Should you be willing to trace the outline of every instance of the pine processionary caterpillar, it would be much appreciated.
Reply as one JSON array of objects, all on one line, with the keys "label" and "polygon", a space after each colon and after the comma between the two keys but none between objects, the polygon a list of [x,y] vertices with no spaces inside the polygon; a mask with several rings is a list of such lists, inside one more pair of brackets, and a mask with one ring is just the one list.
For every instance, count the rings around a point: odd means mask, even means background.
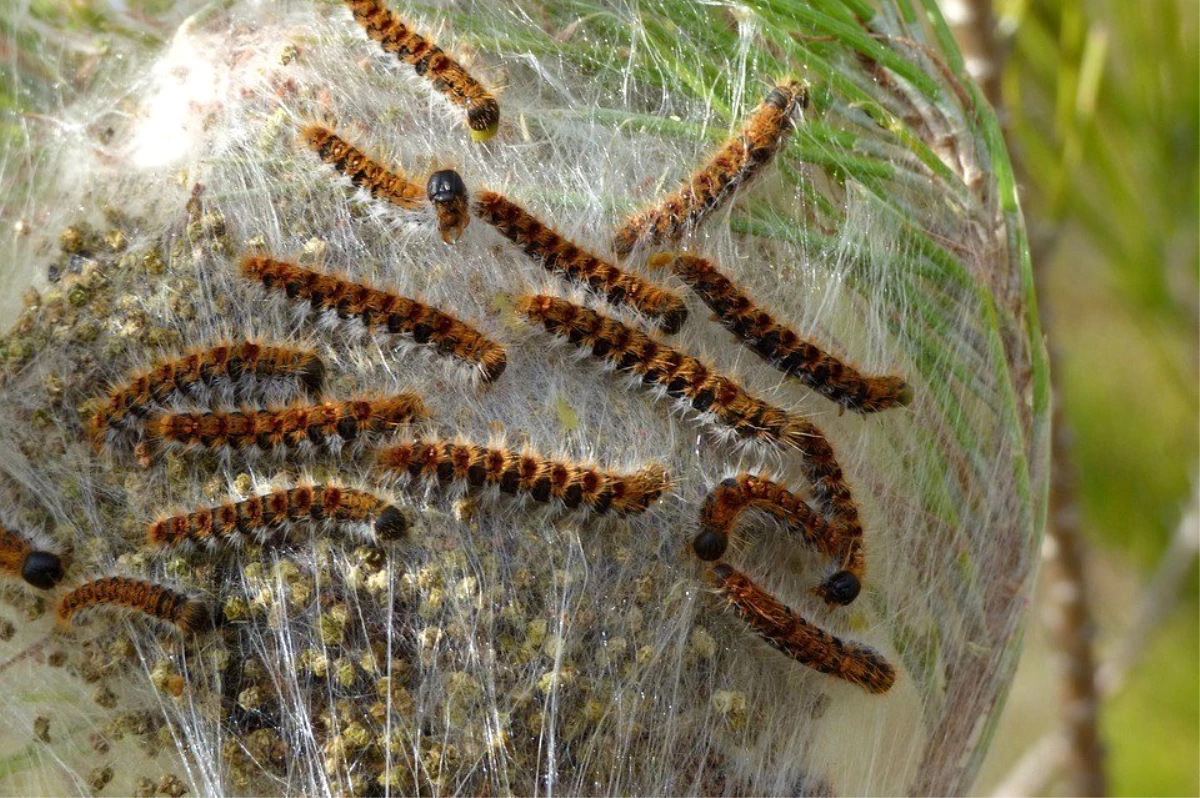
[{"label": "pine processionary caterpillar", "polygon": [[734,193],[736,189],[756,176],[783,145],[786,135],[792,130],[795,111],[808,105],[808,91],[804,85],[794,80],[786,80],[777,84],[737,134],[726,140],[704,166],[692,175],[684,185],[652,207],[643,210],[626,219],[614,237],[614,249],[621,258],[625,257],[639,244],[675,243],[690,228],[698,225]]},{"label": "pine processionary caterpillar", "polygon": [[253,453],[257,451],[271,452],[289,449],[327,448],[337,452],[343,446],[361,440],[370,444],[389,435],[408,423],[426,418],[428,413],[421,399],[414,393],[401,393],[388,398],[371,400],[362,399],[316,404],[295,404],[279,409],[164,414],[150,420],[148,430],[152,438],[160,442],[193,448],[238,450]]},{"label": "pine processionary caterpillar", "polygon": [[343,0],[370,38],[378,42],[383,49],[414,68],[417,73],[431,81],[435,89],[444,94],[449,100],[467,111],[467,124],[473,140],[480,141],[490,139],[498,130],[500,115],[498,102],[475,78],[453,58],[437,46],[414,31],[380,0]]},{"label": "pine processionary caterpillar", "polygon": [[439,230],[444,243],[453,244],[460,238],[470,221],[468,192],[465,183],[456,171],[448,169],[434,172],[428,178],[426,190],[428,199],[433,204],[437,217]]},{"label": "pine processionary caterpillar", "polygon": [[846,534],[862,534],[857,508],[830,443],[816,425],[753,396],[734,381],[714,371],[696,358],[659,342],[647,334],[589,309],[551,296],[540,295],[519,299],[517,308],[526,318],[620,371],[638,375],[644,384],[661,386],[672,399],[685,401],[697,412],[711,415],[719,425],[745,440],[759,441],[796,448],[801,454],[804,473],[813,486],[814,497],[823,514],[846,528]]},{"label": "pine processionary caterpillar", "polygon": [[697,359],[660,342],[643,332],[589,309],[552,296],[538,295],[519,299],[517,307],[532,323],[541,325],[549,332],[562,338],[618,370],[639,375],[644,384],[662,386],[673,399],[686,399],[697,412],[713,414],[720,423],[744,438],[764,440],[777,443],[798,444],[797,431],[793,429],[798,421],[785,412],[753,397],[732,380],[715,372]]},{"label": "pine processionary caterpillar", "polygon": [[368,331],[405,336],[418,344],[432,346],[440,353],[452,356],[478,369],[482,380],[491,383],[500,377],[508,362],[503,348],[469,325],[444,312],[412,299],[347,280],[337,275],[323,273],[264,257],[247,257],[241,261],[241,271],[247,277],[261,282],[265,287],[281,289],[290,300],[306,300],[313,310],[333,313],[340,319],[357,318]]},{"label": "pine processionary caterpillar", "polygon": [[676,333],[687,318],[687,307],[679,296],[653,285],[586,251],[531,215],[523,208],[497,192],[481,190],[475,198],[474,212],[550,271],[559,273],[570,279],[581,283],[613,304],[626,304],[653,318],[666,333]]},{"label": "pine processionary caterpillar", "polygon": [[617,474],[586,466],[547,459],[532,453],[437,440],[413,440],[389,448],[378,454],[377,465],[380,469],[417,478],[424,478],[445,484],[456,482],[475,488],[497,486],[501,492],[512,495],[525,495],[542,504],[556,499],[569,509],[585,507],[602,514],[611,510],[626,514],[642,513],[670,486],[669,477],[661,467],[649,466],[631,474]]},{"label": "pine processionary caterpillar", "polygon": [[125,577],[114,576],[101,578],[84,584],[63,596],[59,602],[57,612],[60,622],[67,625],[78,612],[99,606],[115,606],[131,609],[174,626],[185,635],[202,633],[216,626],[219,621],[203,601],[190,598],[173,590],[151,582]]},{"label": "pine processionary caterpillar", "polygon": [[232,396],[233,389],[253,381],[256,387],[268,380],[295,380],[308,396],[317,397],[322,393],[326,366],[313,350],[285,345],[242,341],[194,351],[177,358],[163,361],[146,371],[138,373],[125,385],[112,391],[107,401],[92,417],[89,428],[92,439],[98,449],[111,442],[133,423],[163,408],[172,398],[195,393],[202,388],[219,387]]},{"label": "pine processionary caterpillar", "polygon": [[648,261],[652,268],[668,267],[688,284],[714,313],[717,319],[749,348],[769,363],[845,408],[860,413],[869,413],[911,403],[913,396],[912,388],[900,377],[863,375],[853,367],[798,336],[794,331],[776,322],[771,314],[757,305],[706,259],[687,254],[656,253]]},{"label": "pine processionary caterpillar", "polygon": [[830,575],[815,592],[830,604],[846,605],[854,601],[860,592],[865,566],[861,527],[831,524],[799,498],[782,486],[766,478],[749,473],[721,481],[705,498],[700,515],[700,531],[693,543],[694,550],[701,559],[711,561],[720,559],[724,554],[734,527],[742,513],[750,509],[758,509],[768,512],[801,532],[807,542],[837,561],[841,569]]},{"label": "pine processionary caterpillar", "polygon": [[759,637],[789,657],[817,671],[846,680],[873,694],[885,693],[893,686],[896,676],[894,668],[872,649],[845,642],[808,622],[780,602],[743,574],[725,563],[718,563],[709,570],[709,577],[718,591]]},{"label": "pine processionary caterpillar", "polygon": [[383,541],[397,540],[404,536],[410,526],[409,520],[401,510],[370,493],[358,489],[316,485],[277,490],[268,494],[157,520],[148,530],[148,539],[154,545],[171,546],[183,543],[223,545],[235,542],[243,536],[252,538],[261,543],[272,542],[286,524],[308,521],[345,525],[372,524],[376,537]]},{"label": "pine processionary caterpillar", "polygon": [[418,210],[424,206],[424,197],[420,187],[407,181],[404,177],[389,170],[327,128],[315,124],[304,127],[302,137],[311,149],[326,163],[332,166],[349,179],[356,186],[364,189],[377,199],[383,200],[406,210]]},{"label": "pine processionary caterpillar", "polygon": [[23,580],[28,584],[39,589],[48,590],[57,585],[64,575],[64,569],[60,556],[51,552],[35,549],[29,539],[0,525],[0,573]]}]

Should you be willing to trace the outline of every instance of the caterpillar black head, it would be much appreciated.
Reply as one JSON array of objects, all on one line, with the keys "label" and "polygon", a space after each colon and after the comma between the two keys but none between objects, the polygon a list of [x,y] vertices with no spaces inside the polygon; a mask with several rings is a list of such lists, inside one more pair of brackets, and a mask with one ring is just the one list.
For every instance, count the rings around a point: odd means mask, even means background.
[{"label": "caterpillar black head", "polygon": [[426,189],[428,198],[433,205],[437,215],[439,230],[445,243],[452,244],[458,240],[469,223],[470,217],[468,210],[468,192],[465,183],[456,171],[448,169],[434,172],[428,180]]},{"label": "caterpillar black head", "polygon": [[64,571],[62,562],[59,556],[50,552],[34,550],[27,555],[22,566],[21,577],[31,586],[44,590],[48,590],[56,586],[63,579]]}]

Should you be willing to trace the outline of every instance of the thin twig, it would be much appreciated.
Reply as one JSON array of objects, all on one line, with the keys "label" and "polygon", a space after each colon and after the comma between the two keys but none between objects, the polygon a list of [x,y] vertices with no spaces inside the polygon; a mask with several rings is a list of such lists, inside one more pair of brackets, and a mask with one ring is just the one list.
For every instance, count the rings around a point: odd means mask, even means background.
[{"label": "thin twig", "polygon": [[1006,776],[991,794],[1000,798],[1021,798],[1044,794],[1045,788],[1060,770],[1068,751],[1067,741],[1059,728],[1040,738],[1028,748],[1018,761],[1010,768]]},{"label": "thin twig", "polygon": [[[1060,653],[1063,697],[1062,720],[1066,730],[1069,783],[1067,793],[1082,796],[1103,796],[1107,791],[1104,764],[1104,751],[1100,739],[1097,720],[1100,706],[1095,679],[1096,671],[1093,652],[1094,624],[1088,600],[1088,580],[1086,574],[1087,546],[1080,528],[1074,466],[1070,454],[1069,428],[1061,408],[1061,397],[1056,396],[1053,420],[1052,462],[1049,529],[1054,545],[1051,560],[1051,587],[1049,595],[1053,610],[1048,620],[1053,640],[1057,642]],[[1058,364],[1051,345],[1050,360],[1053,375]]]},{"label": "thin twig", "polygon": [[[1058,231],[1036,239],[1033,263],[1042,327],[1046,334],[1053,395],[1050,492],[1047,534],[1053,544],[1050,561],[1050,612],[1046,614],[1051,638],[1059,652],[1062,693],[1061,728],[1052,733],[1062,744],[1045,748],[1061,752],[1059,765],[1069,764],[1067,794],[1083,796],[1105,796],[1107,789],[1103,746],[1100,739],[1098,718],[1100,705],[1095,678],[1096,671],[1093,646],[1095,628],[1090,609],[1086,570],[1087,544],[1079,524],[1080,514],[1076,498],[1076,474],[1071,452],[1071,430],[1063,408],[1061,353],[1057,347],[1047,285]],[[1060,768],[1042,767],[1031,772],[1054,773]]]},{"label": "thin twig", "polygon": [[1104,796],[1107,790],[1103,745],[1100,740],[1098,719],[1100,706],[1095,679],[1095,661],[1093,651],[1094,624],[1091,616],[1086,572],[1087,544],[1079,525],[1080,515],[1076,499],[1076,474],[1071,452],[1071,431],[1063,410],[1061,386],[1062,365],[1054,333],[1053,315],[1047,289],[1049,264],[1054,260],[1054,244],[1059,239],[1056,232],[1035,239],[1031,246],[1042,328],[1046,332],[1053,398],[1049,513],[1046,532],[1054,544],[1050,563],[1051,587],[1049,594],[1054,610],[1046,617],[1052,639],[1060,653],[1063,705],[1061,715],[1063,728],[1053,733],[1063,738],[1066,762],[1070,763],[1067,794],[1086,796]]}]

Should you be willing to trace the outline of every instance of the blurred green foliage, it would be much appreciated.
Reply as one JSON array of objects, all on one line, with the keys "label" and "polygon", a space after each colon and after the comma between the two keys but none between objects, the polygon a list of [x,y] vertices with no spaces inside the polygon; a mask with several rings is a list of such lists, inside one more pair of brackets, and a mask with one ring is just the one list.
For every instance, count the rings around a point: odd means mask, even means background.
[{"label": "blurred green foliage", "polygon": [[1197,708],[1200,704],[1200,682],[1197,678],[1197,659],[1200,648],[1200,609],[1195,602],[1191,602],[1177,613],[1147,651],[1144,667],[1125,691],[1107,704],[1102,720],[1103,734],[1111,741],[1108,765],[1112,795],[1194,796],[1200,794],[1200,777],[1197,772]]},{"label": "blurred green foliage", "polygon": [[[1061,373],[1054,378],[1072,431],[1084,530],[1103,552],[1149,573],[1180,521],[1197,479],[1198,455],[1200,240],[1200,5],[1193,0],[1161,0],[1134,4],[1117,0],[999,0],[996,12],[1013,35],[1003,80],[1003,103],[1015,160],[1019,165],[1035,268],[1043,273],[1041,302],[1048,311],[1047,331],[1058,351]],[[1200,793],[1200,642],[1195,575],[1186,596],[1165,628],[1150,644],[1127,689],[1107,705],[1101,722],[1110,747],[1111,790],[1118,795],[1194,795]]]}]

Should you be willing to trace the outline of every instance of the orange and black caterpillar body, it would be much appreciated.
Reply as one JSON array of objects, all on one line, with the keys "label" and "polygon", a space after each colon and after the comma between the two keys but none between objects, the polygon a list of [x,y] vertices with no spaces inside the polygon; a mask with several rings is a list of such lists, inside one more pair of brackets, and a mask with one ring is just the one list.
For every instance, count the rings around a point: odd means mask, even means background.
[{"label": "orange and black caterpillar body", "polygon": [[269,289],[281,289],[289,299],[307,301],[314,312],[331,312],[341,319],[356,318],[368,331],[403,336],[418,344],[433,347],[437,352],[454,357],[476,368],[484,382],[494,382],[508,365],[505,350],[471,326],[444,312],[407,297],[350,281],[339,276],[307,269],[293,264],[264,257],[247,257],[241,261],[241,270],[245,276],[260,282]]},{"label": "orange and black caterpillar body", "polygon": [[656,321],[666,334],[678,331],[686,319],[687,310],[682,298],[629,273],[585,250],[562,236],[503,195],[492,191],[478,192],[474,205],[474,212],[549,270],[583,284],[612,303],[629,305]]},{"label": "orange and black caterpillar body", "polygon": [[378,455],[377,465],[380,469],[414,478],[423,478],[445,484],[455,482],[473,488],[497,487],[502,493],[526,496],[543,504],[556,499],[569,509],[584,507],[601,514],[611,511],[627,514],[643,513],[670,486],[669,477],[661,467],[650,466],[630,474],[618,474],[583,465],[547,459],[532,453],[438,440],[414,440],[386,449]]},{"label": "orange and black caterpillar body", "polygon": [[743,620],[765,641],[789,657],[817,671],[851,682],[870,693],[879,694],[887,692],[894,684],[896,676],[894,668],[872,649],[845,642],[808,622],[780,602],[743,574],[725,563],[719,563],[709,570],[709,578],[723,597]]},{"label": "orange and black caterpillar body", "polygon": [[768,512],[802,533],[806,541],[837,562],[840,569],[828,577],[814,592],[831,604],[845,605],[854,601],[860,593],[865,564],[861,529],[858,525],[832,524],[781,485],[763,477],[747,473],[737,477],[725,479],[709,492],[701,507],[699,533],[692,543],[698,557],[710,561],[720,559],[724,554],[734,527],[741,515],[747,510],[758,509]]},{"label": "orange and black caterpillar body", "polygon": [[218,624],[218,620],[204,602],[191,598],[155,583],[126,577],[106,577],[86,583],[63,596],[59,602],[57,612],[60,623],[68,624],[76,613],[98,606],[111,606],[127,608],[172,625],[185,634],[196,634],[207,631]]},{"label": "orange and black caterpillar body", "polygon": [[739,132],[725,141],[705,165],[688,179],[683,186],[652,207],[642,210],[626,220],[614,237],[614,248],[620,257],[625,257],[639,244],[651,245],[677,242],[688,229],[697,225],[761,170],[782,146],[787,134],[791,131],[796,110],[808,106],[808,92],[804,85],[791,79],[778,83]]},{"label": "orange and black caterpillar body", "polygon": [[375,443],[410,423],[428,417],[422,400],[414,393],[401,393],[384,399],[362,399],[314,404],[293,404],[282,408],[233,412],[203,412],[164,414],[151,419],[147,426],[150,437],[160,443],[215,450],[234,450],[250,453],[290,450],[328,449],[335,452],[355,442]]},{"label": "orange and black caterpillar body", "polygon": [[356,186],[368,191],[374,198],[386,201],[406,210],[418,210],[424,206],[424,193],[418,185],[408,182],[404,177],[389,170],[327,128],[316,124],[306,126],[302,132],[302,137],[311,149],[326,163],[332,166],[349,179]]},{"label": "orange and black caterpillar body", "polygon": [[372,525],[377,539],[393,541],[404,536],[411,524],[402,511],[371,493],[350,488],[316,485],[277,490],[268,494],[157,520],[148,530],[148,539],[153,545],[168,546],[184,543],[222,545],[233,543],[244,537],[263,543],[273,542],[282,533],[285,526],[300,522],[321,522],[335,524]]},{"label": "orange and black caterpillar body", "polygon": [[149,370],[136,374],[127,384],[112,391],[106,403],[96,411],[90,422],[91,437],[98,448],[110,443],[132,424],[165,407],[174,398],[214,389],[226,399],[232,399],[239,392],[250,395],[249,386],[260,388],[264,382],[295,381],[308,396],[318,397],[321,393],[325,376],[325,364],[313,350],[285,345],[242,341],[218,345],[191,352],[181,357],[162,361]]},{"label": "orange and black caterpillar body", "polygon": [[454,59],[437,46],[414,31],[380,0],[343,0],[352,12],[355,19],[382,48],[413,67],[418,74],[430,80],[435,88],[455,104],[466,109],[468,127],[474,140],[484,141],[492,137],[499,128],[500,110],[496,98]]},{"label": "orange and black caterpillar body", "polygon": [[757,305],[707,260],[693,255],[657,253],[648,261],[653,268],[669,267],[688,284],[714,313],[717,319],[750,349],[778,369],[801,380],[804,384],[845,408],[860,413],[868,413],[909,404],[913,397],[912,389],[902,378],[891,376],[870,376],[862,374],[853,367],[798,336],[794,331],[778,323],[771,314]]},{"label": "orange and black caterpillar body", "polygon": [[551,296],[540,295],[519,299],[517,307],[528,319],[620,371],[638,375],[644,384],[658,386],[675,401],[685,401],[695,411],[712,416],[718,425],[745,440],[792,447],[801,453],[803,471],[813,486],[814,499],[828,519],[852,528],[860,528],[856,504],[830,443],[816,425],[753,396],[731,379],[718,373],[694,357],[667,346],[644,333],[594,311]]},{"label": "orange and black caterpillar body", "polygon": [[432,173],[427,182],[426,190],[428,199],[433,205],[437,216],[439,231],[445,244],[453,244],[460,238],[470,221],[469,202],[469,195],[463,179],[455,170],[447,169]]},{"label": "orange and black caterpillar body", "polygon": [[720,424],[744,438],[796,445],[804,430],[795,428],[800,421],[787,413],[752,396],[734,381],[716,372],[693,356],[681,352],[634,328],[589,309],[552,296],[538,295],[519,299],[517,308],[530,320],[618,370],[638,375],[645,385],[661,387],[673,399],[685,401],[697,412],[712,414]]},{"label": "orange and black caterpillar body", "polygon": [[63,578],[64,570],[61,558],[52,552],[35,549],[30,541],[16,532],[0,526],[0,574],[21,579],[31,586],[44,590],[48,590],[56,586]]}]

